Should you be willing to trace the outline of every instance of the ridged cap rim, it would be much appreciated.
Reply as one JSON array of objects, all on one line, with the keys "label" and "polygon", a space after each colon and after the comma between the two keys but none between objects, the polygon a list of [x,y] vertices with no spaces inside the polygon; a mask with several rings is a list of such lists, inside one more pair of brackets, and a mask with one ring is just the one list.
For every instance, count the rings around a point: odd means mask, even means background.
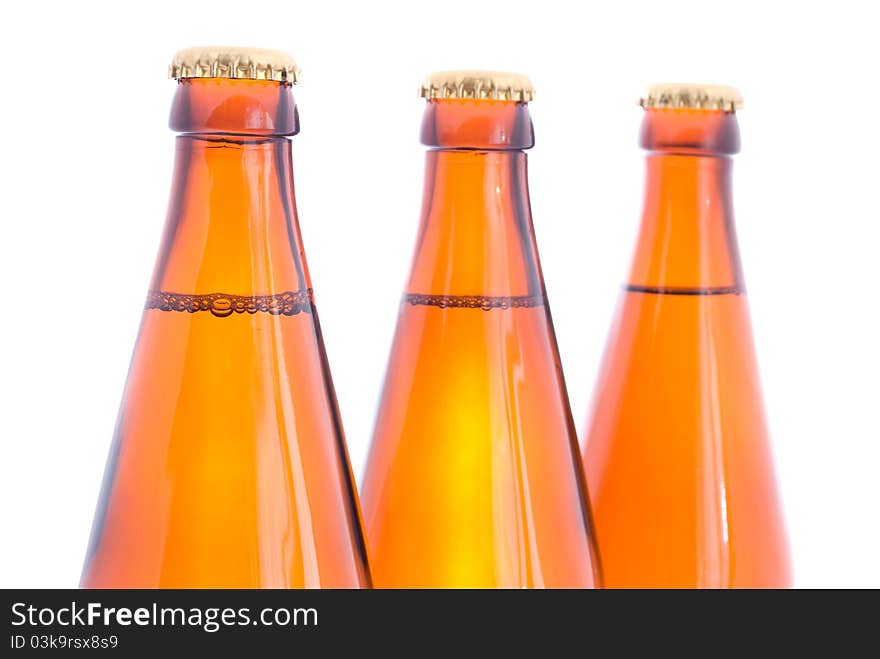
[{"label": "ridged cap rim", "polygon": [[530,80],[524,75],[510,72],[490,71],[458,71],[442,71],[429,74],[419,89],[419,96],[428,99],[466,99],[529,102],[535,98],[535,90]]},{"label": "ridged cap rim", "polygon": [[220,46],[205,46],[184,49],[177,52],[172,59],[167,76],[177,80],[188,78],[212,78],[265,80],[298,84],[301,80],[301,71],[292,56],[282,51],[256,48]]},{"label": "ridged cap rim", "polygon": [[640,99],[640,105],[644,108],[680,108],[714,110],[721,110],[727,112],[733,112],[742,108],[744,104],[742,96],[738,89],[730,86],[707,84],[685,83],[664,83],[650,86],[646,95]]}]

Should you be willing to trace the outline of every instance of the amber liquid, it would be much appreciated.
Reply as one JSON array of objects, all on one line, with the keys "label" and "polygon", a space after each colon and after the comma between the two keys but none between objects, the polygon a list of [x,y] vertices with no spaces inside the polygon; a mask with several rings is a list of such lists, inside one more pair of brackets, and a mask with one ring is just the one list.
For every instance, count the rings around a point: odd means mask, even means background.
[{"label": "amber liquid", "polygon": [[621,300],[600,376],[584,456],[606,586],[613,587],[783,587],[791,584],[788,546],[776,487],[733,220],[730,186],[731,157],[739,148],[735,116],[719,112],[683,110],[651,110],[646,113],[642,142],[650,150],[644,214],[632,270]]},{"label": "amber liquid", "polygon": [[438,101],[430,103],[422,138],[436,149],[428,153],[425,205],[410,281],[403,299],[363,488],[364,510],[374,583],[381,587],[589,587],[597,584],[586,495],[567,397],[541,275],[529,211],[525,152],[511,144],[492,144],[493,139],[531,142],[531,129],[525,105],[479,101]]},{"label": "amber liquid", "polygon": [[86,587],[357,587],[370,585],[357,501],[297,223],[289,140],[276,134],[296,133],[295,107],[288,87],[276,82],[185,81],[178,90],[171,125],[186,133],[178,138],[174,185],[166,228],[129,374],[82,581]]}]

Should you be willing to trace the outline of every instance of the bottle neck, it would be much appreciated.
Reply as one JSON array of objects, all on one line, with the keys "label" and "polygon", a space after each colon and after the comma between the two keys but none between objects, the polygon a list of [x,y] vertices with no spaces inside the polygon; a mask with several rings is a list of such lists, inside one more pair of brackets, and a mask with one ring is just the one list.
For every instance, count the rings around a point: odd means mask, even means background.
[{"label": "bottle neck", "polygon": [[206,78],[180,79],[174,98],[169,123],[171,129],[180,133],[218,134],[264,136],[291,136],[299,133],[299,117],[290,84],[261,80]]},{"label": "bottle neck", "polygon": [[[303,254],[296,213],[290,140],[274,132],[291,129],[291,124],[264,120],[269,116],[295,116],[293,101],[281,101],[290,91],[275,82],[257,88],[286,109],[264,113],[262,121],[255,121],[254,103],[243,101],[238,84],[249,90],[253,81],[222,81],[226,102],[216,86],[180,85],[171,124],[191,129],[177,138],[173,185],[163,240],[152,281],[151,295],[173,293],[184,297],[180,304],[210,304],[210,300],[189,298],[217,294],[248,300],[307,290],[311,286]],[[225,132],[218,131],[218,120],[198,119],[204,115],[191,109],[208,105],[207,95],[216,106],[225,108],[222,123]]]},{"label": "bottle neck", "polygon": [[674,109],[676,110],[647,110],[642,132],[642,146],[650,150],[647,160],[646,184],[642,221],[628,284],[630,290],[664,293],[699,294],[743,293],[744,289],[735,231],[731,191],[732,154],[739,150],[739,137],[733,113]]},{"label": "bottle neck", "polygon": [[536,305],[543,300],[542,281],[533,232],[528,187],[526,148],[534,142],[527,106],[521,103],[482,101],[431,101],[428,106],[422,132],[422,141],[432,147],[426,158],[426,172],[421,223],[413,265],[407,290],[408,294],[473,299],[475,306],[511,304],[509,298],[522,298],[519,303],[526,304],[530,298]]}]

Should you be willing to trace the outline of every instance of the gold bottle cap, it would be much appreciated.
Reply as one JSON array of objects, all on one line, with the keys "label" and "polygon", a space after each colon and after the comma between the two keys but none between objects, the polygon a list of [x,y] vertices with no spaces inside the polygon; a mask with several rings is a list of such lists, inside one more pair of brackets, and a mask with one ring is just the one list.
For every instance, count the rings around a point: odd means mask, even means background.
[{"label": "gold bottle cap", "polygon": [[640,105],[644,108],[685,108],[711,110],[722,110],[726,112],[733,112],[743,107],[743,100],[739,91],[734,87],[718,85],[685,83],[666,83],[652,85],[645,96],[640,99]]},{"label": "gold bottle cap", "polygon": [[419,96],[428,99],[470,99],[529,102],[535,98],[535,91],[531,82],[526,76],[514,73],[490,71],[443,71],[429,74],[420,87]]},{"label": "gold bottle cap", "polygon": [[183,49],[175,54],[169,67],[169,78],[177,79],[188,78],[214,78],[266,80],[296,84],[301,81],[301,71],[292,57],[283,51],[242,47],[207,46]]}]

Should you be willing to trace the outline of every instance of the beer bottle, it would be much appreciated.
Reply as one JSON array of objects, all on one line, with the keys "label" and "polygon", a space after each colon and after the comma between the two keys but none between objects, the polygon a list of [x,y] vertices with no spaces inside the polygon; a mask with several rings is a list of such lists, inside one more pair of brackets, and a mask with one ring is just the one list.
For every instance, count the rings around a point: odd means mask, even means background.
[{"label": "beer bottle", "polygon": [[534,237],[529,201],[525,150],[533,146],[534,136],[528,106],[534,89],[524,76],[489,72],[448,72],[431,75],[420,90],[427,103],[420,137],[428,149],[423,208],[412,268],[403,298],[363,486],[364,519],[376,587],[592,587],[597,581],[585,485]]},{"label": "beer bottle", "polygon": [[169,75],[178,81],[169,125],[178,135],[169,211],[122,402],[82,577],[84,587],[358,587],[370,585],[358,505],[299,231],[294,195],[290,137],[299,131],[298,112],[290,89],[300,75],[293,59],[281,52],[238,48],[192,48],[176,54]]},{"label": "beer bottle", "polygon": [[732,156],[741,148],[736,113],[742,102],[738,91],[727,87],[673,84],[653,86],[641,103],[644,108],[640,145],[648,152],[643,216],[634,256],[600,372],[584,457],[607,587],[785,587],[791,579],[786,533],[776,487],[734,224],[731,187]]}]

